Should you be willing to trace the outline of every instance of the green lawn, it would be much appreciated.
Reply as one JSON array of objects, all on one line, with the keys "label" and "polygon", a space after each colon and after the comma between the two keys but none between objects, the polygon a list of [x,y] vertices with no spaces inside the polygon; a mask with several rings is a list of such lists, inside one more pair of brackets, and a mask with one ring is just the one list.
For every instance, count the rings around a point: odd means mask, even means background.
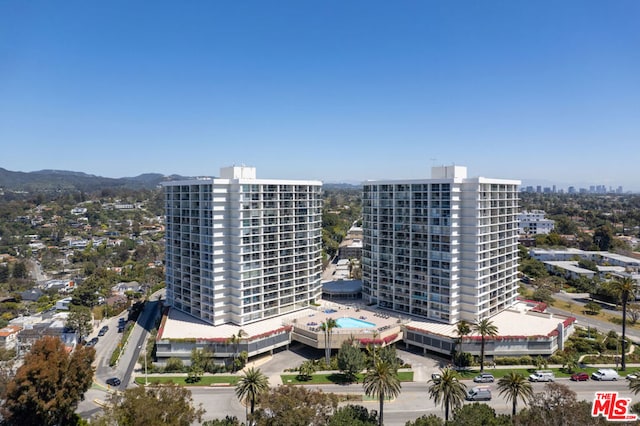
[{"label": "green lawn", "polygon": [[[347,381],[344,375],[340,373],[329,373],[327,374],[313,374],[311,380],[304,381],[298,380],[298,374],[293,374],[281,375],[281,377],[283,384],[347,384],[352,382]],[[408,382],[413,381],[413,371],[400,371],[398,375],[401,382]],[[358,383],[362,383],[364,374],[358,374],[357,379]]]},{"label": "green lawn", "polygon": [[[208,386],[216,384],[224,384],[235,385],[241,377],[235,376],[203,376],[198,382],[192,383],[186,383],[187,376],[165,376],[161,377],[155,376],[148,378],[148,384],[154,384],[156,383],[163,384],[173,383],[186,386]],[[145,384],[145,377],[136,377],[135,382],[141,385]]]}]

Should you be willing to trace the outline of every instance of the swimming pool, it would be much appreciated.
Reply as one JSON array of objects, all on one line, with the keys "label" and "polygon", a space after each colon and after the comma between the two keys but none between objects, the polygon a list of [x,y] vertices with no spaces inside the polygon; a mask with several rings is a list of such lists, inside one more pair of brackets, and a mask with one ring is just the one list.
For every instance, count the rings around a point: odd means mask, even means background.
[{"label": "swimming pool", "polygon": [[344,317],[336,319],[337,326],[340,328],[369,328],[377,326],[373,323],[366,321],[349,317]]}]

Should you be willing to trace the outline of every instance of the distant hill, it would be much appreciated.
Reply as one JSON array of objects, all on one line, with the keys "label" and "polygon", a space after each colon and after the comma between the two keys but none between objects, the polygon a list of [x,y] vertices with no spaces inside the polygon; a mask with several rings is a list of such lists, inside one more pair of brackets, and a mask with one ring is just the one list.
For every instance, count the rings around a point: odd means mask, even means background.
[{"label": "distant hill", "polygon": [[6,191],[47,192],[81,191],[90,192],[107,188],[148,189],[156,188],[161,182],[173,180],[188,179],[182,176],[172,175],[168,176],[157,173],[146,173],[135,177],[113,178],[102,177],[79,172],[56,170],[43,170],[32,172],[13,172],[0,167],[0,188]]}]

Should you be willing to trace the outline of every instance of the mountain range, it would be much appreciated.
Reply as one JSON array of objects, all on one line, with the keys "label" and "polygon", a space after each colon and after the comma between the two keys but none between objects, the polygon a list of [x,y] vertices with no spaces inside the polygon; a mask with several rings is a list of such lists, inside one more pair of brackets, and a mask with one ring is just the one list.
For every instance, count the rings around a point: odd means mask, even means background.
[{"label": "mountain range", "polygon": [[17,172],[0,168],[0,188],[6,191],[45,192],[60,191],[78,191],[89,192],[107,188],[146,189],[156,188],[161,182],[173,180],[188,179],[188,178],[176,175],[167,176],[159,173],[146,173],[135,177],[109,178],[79,172],[58,170],[43,170],[31,172]]},{"label": "mountain range", "polygon": [[[38,192],[59,192],[72,191],[91,192],[108,188],[138,189],[150,189],[157,188],[160,183],[168,181],[191,179],[193,178],[177,175],[166,175],[158,173],[146,173],[134,177],[112,178],[103,177],[80,172],[57,170],[43,170],[31,172],[24,172],[10,171],[0,167],[0,190],[11,192],[18,192],[22,191],[31,193]],[[362,186],[347,183],[325,183],[324,188],[343,189],[358,189]]]}]

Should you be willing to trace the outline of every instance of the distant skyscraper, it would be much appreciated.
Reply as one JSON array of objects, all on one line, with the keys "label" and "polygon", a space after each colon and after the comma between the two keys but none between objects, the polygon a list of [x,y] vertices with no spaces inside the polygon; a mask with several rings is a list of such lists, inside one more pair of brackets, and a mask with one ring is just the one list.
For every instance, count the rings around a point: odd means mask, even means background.
[{"label": "distant skyscraper", "polygon": [[363,191],[363,299],[395,311],[453,324],[462,319],[473,322],[500,312],[515,303],[518,292],[518,187],[521,181],[483,178],[467,178],[465,166],[433,167],[431,179],[365,182]]},{"label": "distant skyscraper", "polygon": [[255,167],[229,167],[221,169],[221,177],[164,183],[166,219],[166,268],[167,302],[173,307],[214,325],[229,323],[241,325],[307,307],[321,297],[321,182],[309,181],[257,179]]}]

